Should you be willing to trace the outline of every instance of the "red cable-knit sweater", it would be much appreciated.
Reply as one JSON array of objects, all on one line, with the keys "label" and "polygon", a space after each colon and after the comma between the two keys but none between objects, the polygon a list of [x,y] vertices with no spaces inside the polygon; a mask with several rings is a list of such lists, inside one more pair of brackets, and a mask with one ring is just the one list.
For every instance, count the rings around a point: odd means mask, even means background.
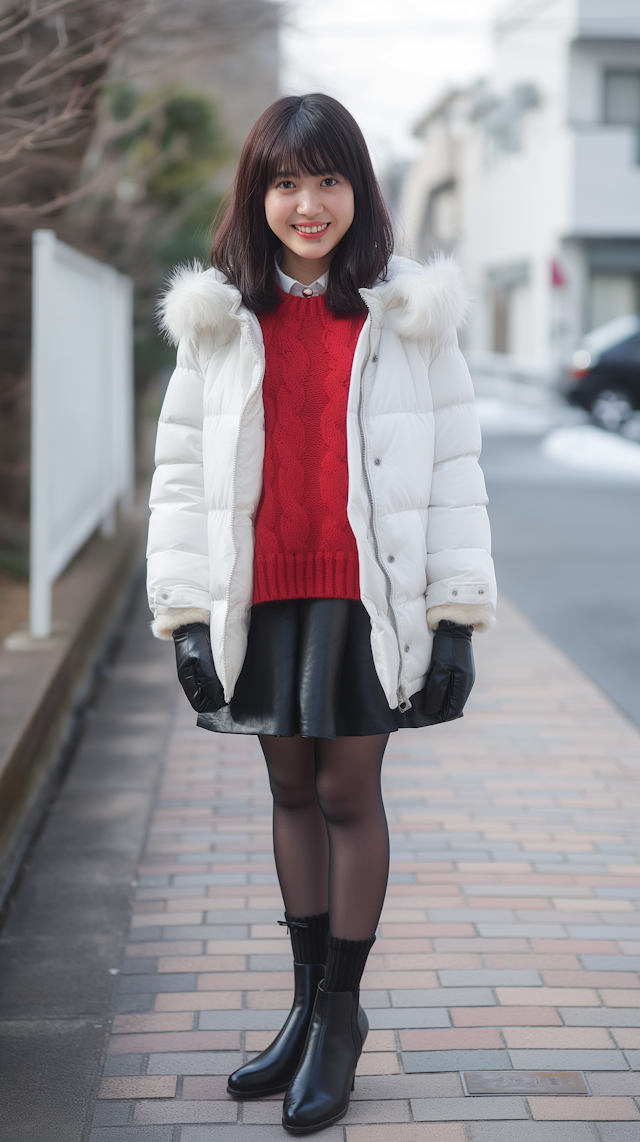
[{"label": "red cable-knit sweater", "polygon": [[255,521],[254,582],[253,603],[300,598],[360,598],[356,543],[347,518],[348,474],[346,436],[346,414],[350,374],[356,343],[366,315],[339,317],[330,312],[322,295],[308,298],[285,294],[276,310],[259,316],[265,345],[266,365],[263,387],[265,418],[265,450],[262,494]]}]

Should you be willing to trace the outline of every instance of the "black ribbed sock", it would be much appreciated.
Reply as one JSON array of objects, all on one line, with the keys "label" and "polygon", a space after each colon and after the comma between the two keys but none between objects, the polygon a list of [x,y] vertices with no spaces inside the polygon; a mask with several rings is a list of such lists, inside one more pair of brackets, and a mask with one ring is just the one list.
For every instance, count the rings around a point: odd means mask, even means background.
[{"label": "black ribbed sock", "polygon": [[323,990],[327,992],[340,992],[351,991],[357,997],[361,979],[370,950],[375,940],[375,936],[363,941],[354,941],[328,936],[328,954],[326,964],[325,978],[322,985]]},{"label": "black ribbed sock", "polygon": [[293,952],[294,962],[301,964],[325,964],[327,955],[327,942],[329,926],[329,912],[303,917],[292,917],[285,911],[285,916],[289,929]]}]

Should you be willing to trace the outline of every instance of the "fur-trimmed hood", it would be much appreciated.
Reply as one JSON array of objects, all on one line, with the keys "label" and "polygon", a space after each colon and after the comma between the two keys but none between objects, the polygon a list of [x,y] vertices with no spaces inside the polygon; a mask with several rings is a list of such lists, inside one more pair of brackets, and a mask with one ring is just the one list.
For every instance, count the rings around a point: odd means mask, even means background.
[{"label": "fur-trimmed hood", "polygon": [[[441,256],[425,264],[394,256],[390,261],[386,278],[371,288],[360,291],[365,299],[381,318],[387,310],[401,310],[394,318],[393,326],[397,333],[411,340],[446,341],[465,323],[468,300],[460,268],[453,258]],[[191,338],[206,330],[217,338],[229,336],[235,323],[248,316],[239,291],[227,282],[223,274],[214,269],[204,270],[199,262],[175,267],[158,307],[158,323],[167,338],[176,344],[184,338]]]}]

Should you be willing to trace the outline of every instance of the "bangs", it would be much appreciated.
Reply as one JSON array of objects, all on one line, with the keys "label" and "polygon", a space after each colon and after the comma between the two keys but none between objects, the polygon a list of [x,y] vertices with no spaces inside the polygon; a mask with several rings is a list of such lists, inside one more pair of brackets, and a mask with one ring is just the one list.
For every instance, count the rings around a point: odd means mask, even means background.
[{"label": "bangs", "polygon": [[265,189],[279,178],[290,176],[297,178],[307,175],[316,176],[331,174],[339,174],[353,184],[359,181],[356,164],[340,144],[340,138],[328,136],[326,125],[304,107],[300,107],[294,113],[275,139],[265,159]]}]

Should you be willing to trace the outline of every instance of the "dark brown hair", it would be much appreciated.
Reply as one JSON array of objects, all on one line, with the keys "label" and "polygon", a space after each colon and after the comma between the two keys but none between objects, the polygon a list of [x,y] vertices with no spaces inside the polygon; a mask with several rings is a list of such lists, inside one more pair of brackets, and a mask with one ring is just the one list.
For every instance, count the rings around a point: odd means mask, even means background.
[{"label": "dark brown hair", "polygon": [[350,182],[354,193],[355,214],[351,226],[336,247],[330,266],[326,298],[329,309],[339,314],[361,312],[365,307],[357,289],[372,286],[378,277],[384,277],[393,248],[392,228],[361,129],[343,105],[324,93],[283,97],[271,105],[256,122],[243,146],[230,203],[212,245],[211,261],[241,293],[246,306],[255,312],[268,311],[279,304],[280,298],[276,288],[275,255],[281,243],[268,225],[265,213],[265,195],[277,176],[324,175],[339,174]]}]

